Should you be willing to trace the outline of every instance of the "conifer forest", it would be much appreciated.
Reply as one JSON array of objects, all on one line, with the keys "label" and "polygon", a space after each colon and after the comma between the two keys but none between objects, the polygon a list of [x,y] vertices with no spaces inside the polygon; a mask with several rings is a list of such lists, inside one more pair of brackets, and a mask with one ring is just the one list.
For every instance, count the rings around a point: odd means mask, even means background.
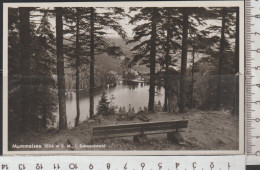
[{"label": "conifer forest", "polygon": [[[86,7],[28,7],[8,8],[8,149],[12,151],[27,150],[237,150],[239,145],[239,111],[238,107],[239,99],[239,30],[239,7]],[[149,123],[169,121],[175,120],[187,120],[188,124],[185,131],[181,133],[185,142],[183,146],[168,140],[163,131],[167,123],[150,127]],[[129,137],[131,129],[126,133],[126,129],[120,129],[122,124],[133,124],[131,128],[137,128],[134,123],[143,124],[150,128],[161,128],[160,133],[153,134],[141,139]],[[93,140],[95,127],[111,127],[115,125],[123,136]],[[107,134],[120,134],[115,130],[111,131]],[[42,146],[36,148],[30,144]],[[176,124],[175,129],[182,125]],[[94,145],[100,147],[90,147]]]}]

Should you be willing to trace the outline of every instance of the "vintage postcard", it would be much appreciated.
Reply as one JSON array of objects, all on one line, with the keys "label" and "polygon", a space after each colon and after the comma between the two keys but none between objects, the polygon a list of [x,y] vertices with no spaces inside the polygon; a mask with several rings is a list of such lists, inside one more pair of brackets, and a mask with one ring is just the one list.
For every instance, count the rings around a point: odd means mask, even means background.
[{"label": "vintage postcard", "polygon": [[25,154],[36,154],[119,155],[211,155],[244,154],[244,1],[192,1],[154,2],[127,2],[33,3],[4,3],[3,18],[3,46],[4,56],[3,97],[4,133],[4,155]]}]

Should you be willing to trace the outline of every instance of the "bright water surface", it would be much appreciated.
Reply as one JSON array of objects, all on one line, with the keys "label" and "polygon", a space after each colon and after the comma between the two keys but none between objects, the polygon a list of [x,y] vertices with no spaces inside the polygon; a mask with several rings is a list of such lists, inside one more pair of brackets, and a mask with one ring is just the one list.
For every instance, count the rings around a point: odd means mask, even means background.
[{"label": "bright water surface", "polygon": [[[129,104],[136,109],[134,111],[138,111],[139,107],[149,106],[148,105],[149,89],[149,85],[148,85],[144,83],[136,83],[135,85],[131,84],[131,85],[124,83],[120,82],[117,86],[104,89],[107,95],[109,100],[113,94],[114,98],[114,105],[120,106],[123,107],[124,105],[127,111],[129,107]],[[67,95],[66,102],[67,119],[68,125],[70,128],[74,126],[76,114],[76,96],[75,92],[70,93],[72,94]],[[89,116],[89,94],[85,92],[80,92],[80,121],[82,121],[86,120]],[[157,104],[159,100],[163,105],[164,95],[164,89],[163,87],[159,88],[156,87],[155,91],[156,91],[155,101]],[[96,90],[94,97],[94,110],[96,114],[97,109],[96,109],[101,96],[103,90]]]}]

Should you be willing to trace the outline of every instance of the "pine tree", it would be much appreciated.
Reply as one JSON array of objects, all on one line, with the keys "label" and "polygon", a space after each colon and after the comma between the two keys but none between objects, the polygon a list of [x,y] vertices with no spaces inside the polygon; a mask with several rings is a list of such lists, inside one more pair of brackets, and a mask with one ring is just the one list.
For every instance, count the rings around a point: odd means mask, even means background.
[{"label": "pine tree", "polygon": [[[165,93],[164,112],[170,109],[166,106],[172,104],[167,101],[169,97],[169,91],[170,85],[167,85],[169,80],[168,81],[169,73],[169,66],[176,67],[176,62],[178,61],[179,53],[186,52],[182,48],[186,49],[187,53],[191,46],[192,48],[196,42],[195,40],[191,41],[191,33],[201,38],[203,36],[201,32],[198,28],[199,25],[203,25],[205,24],[203,20],[207,17],[207,10],[204,8],[164,8],[159,10],[162,11],[161,21],[162,19],[162,26],[160,26],[158,31],[159,35],[159,39],[163,50],[159,50],[158,53],[159,56],[165,56],[162,58],[160,58],[159,62],[161,66],[161,69],[165,69],[164,76]],[[185,38],[183,30],[183,11],[185,10],[189,11],[188,17],[186,17],[188,23],[187,25],[187,39],[185,44],[180,44],[180,42],[184,40],[183,37]],[[184,77],[186,81],[186,76],[182,74],[182,77],[180,83],[182,87],[181,95],[186,96],[186,85],[183,86]],[[182,57],[183,65],[182,70],[187,67],[187,57],[184,58]],[[185,104],[186,100],[182,98],[183,102],[181,102]],[[186,58],[186,61],[183,60]],[[178,106],[181,107],[181,104]],[[189,29],[189,35],[188,33]]]},{"label": "pine tree", "polygon": [[80,8],[76,7],[78,8],[64,8],[65,12],[64,16],[66,21],[65,23],[66,29],[64,29],[66,38],[64,39],[69,42],[65,45],[65,53],[68,57],[68,61],[69,65],[77,73],[75,74],[76,80],[76,110],[77,114],[75,120],[75,126],[77,127],[79,123],[80,115],[79,91],[80,79],[80,72],[85,71],[84,68],[85,65],[85,69],[88,64],[89,48],[89,44],[88,39],[89,41],[89,35],[84,31],[89,28],[88,27],[88,22],[86,13],[88,12],[86,8]]},{"label": "pine tree", "polygon": [[175,57],[177,53],[181,50],[181,45],[177,42],[181,40],[181,20],[179,12],[177,8],[171,8],[167,7],[162,9],[161,8],[162,14],[162,25],[159,29],[160,35],[159,33],[159,38],[161,42],[162,46],[162,50],[158,51],[161,53],[162,57],[163,58],[159,58],[159,62],[161,66],[161,69],[165,69],[164,74],[164,85],[165,89],[164,100],[164,105],[163,110],[166,111],[170,111],[170,107],[171,103],[169,103],[170,87],[169,80],[171,76],[170,73],[170,67],[172,67],[176,66],[176,61],[177,63],[178,58]]},{"label": "pine tree", "polygon": [[[57,107],[55,89],[55,81],[53,77],[53,73],[55,61],[53,57],[55,52],[53,45],[55,40],[48,21],[48,16],[46,12],[35,17],[35,12],[42,12],[34,8],[20,8],[18,9],[11,9],[10,12],[12,17],[9,20],[9,57],[9,73],[10,77],[9,81],[10,85],[8,90],[10,97],[9,107],[10,111],[9,124],[11,129],[17,130],[19,125],[20,130],[39,130],[43,128],[45,129],[55,121],[54,113]],[[22,113],[20,112],[26,108],[26,113]],[[21,56],[26,52],[26,58]],[[38,19],[34,19],[41,17],[40,23]],[[23,95],[26,99],[24,100]],[[18,43],[20,38],[20,43]],[[24,66],[26,62],[26,67]]]},{"label": "pine tree", "polygon": [[[189,93],[187,95],[189,96],[190,95],[190,106],[192,108],[194,107],[193,94],[194,88],[194,84],[195,56],[196,53],[205,53],[205,49],[207,49],[209,45],[207,44],[205,40],[207,37],[209,33],[207,30],[199,30],[198,27],[206,25],[206,21],[210,19],[211,13],[209,10],[210,9],[202,8],[190,8],[192,9],[190,13],[189,24],[188,45],[189,52],[191,52],[192,57],[191,62],[192,66],[191,71],[191,85],[190,94]],[[195,21],[193,20],[194,18],[195,20]]]},{"label": "pine tree", "polygon": [[54,57],[56,52],[54,48],[55,44],[55,38],[52,30],[51,29],[51,25],[48,19],[50,17],[46,11],[43,11],[43,15],[40,24],[34,34],[33,41],[34,46],[31,48],[34,52],[32,56],[33,58],[32,63],[33,61],[33,69],[32,71],[34,75],[34,87],[35,85],[34,94],[34,105],[38,107],[35,108],[35,113],[37,113],[37,121],[38,117],[42,117],[41,119],[42,123],[41,126],[37,124],[38,129],[42,127],[45,129],[55,121],[55,116],[54,118],[53,112],[57,109],[56,94],[53,92],[56,88],[56,83],[53,77],[55,68],[56,61]]},{"label": "pine tree", "polygon": [[60,7],[58,7],[54,10],[56,10],[56,36],[57,64],[57,70],[58,88],[59,108],[59,130],[67,129],[67,125],[66,108],[65,89],[64,65],[63,48],[63,18],[62,20],[63,13],[63,9]]},{"label": "pine tree", "polygon": [[[186,72],[187,68],[187,54],[188,50],[190,47],[201,46],[201,44],[197,44],[201,42],[197,40],[200,40],[204,38],[202,37],[206,35],[205,31],[202,31],[197,28],[199,25],[202,26],[205,24],[204,20],[208,19],[208,17],[209,13],[207,9],[195,7],[196,8],[180,8],[179,10],[182,14],[182,48],[181,63],[181,67],[180,88],[180,107],[179,111],[181,112],[185,112],[186,103],[187,87],[186,82],[187,76]],[[197,39],[196,41],[190,39],[193,37],[190,34],[196,35]]]},{"label": "pine tree", "polygon": [[[197,43],[193,43],[195,46],[196,51],[200,52],[205,54],[206,56],[194,63],[201,71],[206,68],[202,68],[202,63],[209,63],[206,65],[212,69],[204,70],[204,74],[209,74],[203,79],[207,79],[208,84],[204,85],[206,89],[199,89],[202,91],[209,91],[206,93],[211,95],[206,95],[207,99],[203,99],[203,101],[207,101],[203,107],[212,108],[219,110],[221,105],[225,106],[229,105],[229,101],[233,101],[234,96],[227,92],[232,90],[233,83],[233,79],[231,79],[227,76],[223,75],[230,75],[234,74],[234,50],[233,43],[231,43],[235,41],[235,17],[235,12],[234,8],[225,8],[225,23],[226,24],[222,25],[223,21],[223,8],[208,8],[206,14],[208,15],[199,14],[204,17],[204,20],[207,20],[212,23],[206,25],[204,30],[199,32],[203,35],[197,34],[194,39]],[[210,89],[209,89],[205,86],[210,86]],[[217,76],[211,76],[209,75],[219,75]],[[220,50],[221,47],[224,50]],[[222,79],[222,81],[218,80]],[[215,106],[219,105],[219,107]]]},{"label": "pine tree", "polygon": [[222,102],[221,104],[222,92],[222,83],[223,67],[223,63],[224,53],[225,33],[226,16],[226,10],[224,7],[222,10],[222,21],[221,32],[220,47],[219,52],[220,50],[219,61],[219,67],[218,76],[217,93],[216,106],[216,110],[220,110],[221,106]]},{"label": "pine tree", "polygon": [[107,96],[105,92],[103,90],[102,96],[101,94],[101,98],[97,107],[97,115],[101,115],[103,116],[108,115],[110,108],[109,109],[109,104],[110,104],[107,98]]},{"label": "pine tree", "polygon": [[[135,24],[141,21],[145,21],[145,23],[143,24],[138,25],[133,29],[135,36],[134,34],[133,40],[129,41],[129,43],[140,42],[135,46],[131,49],[134,53],[134,58],[132,59],[132,63],[137,63],[145,65],[149,67],[150,69],[150,77],[149,86],[150,84],[149,92],[148,111],[150,112],[154,112],[154,107],[155,87],[156,57],[156,53],[157,49],[156,48],[158,44],[158,31],[157,33],[158,27],[158,23],[160,20],[160,13],[158,8],[156,7],[151,8],[147,7],[148,8],[130,8],[130,12],[133,11],[138,11],[138,13],[132,18],[131,19],[129,23],[131,24]],[[150,37],[149,39],[146,37]]]},{"label": "pine tree", "polygon": [[115,56],[119,56],[123,55],[119,47],[112,45],[109,44],[104,35],[107,33],[104,30],[104,28],[109,28],[117,32],[119,36],[121,36],[124,40],[126,37],[126,33],[118,21],[122,19],[121,16],[125,16],[124,11],[122,8],[100,8],[105,11],[101,13],[96,10],[98,9],[91,7],[89,8],[90,32],[90,86],[89,90],[90,94],[90,119],[94,114],[94,102],[95,80],[95,54],[102,53],[107,53],[108,55]]}]

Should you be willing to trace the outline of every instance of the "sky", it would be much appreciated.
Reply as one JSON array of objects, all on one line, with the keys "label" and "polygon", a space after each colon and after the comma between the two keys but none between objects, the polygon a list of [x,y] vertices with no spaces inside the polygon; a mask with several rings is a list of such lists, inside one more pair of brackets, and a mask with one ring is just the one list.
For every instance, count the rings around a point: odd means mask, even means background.
[{"label": "sky", "polygon": [[[123,28],[126,31],[127,35],[128,38],[132,38],[133,36],[133,31],[134,25],[128,24],[128,23],[130,19],[129,17],[124,17],[124,19],[120,20],[119,23]],[[52,30],[54,33],[55,35],[56,29],[56,21],[54,17],[53,17],[49,18],[49,20],[50,24],[51,22]],[[106,32],[109,34],[106,36],[111,37],[118,37],[119,39],[119,35],[114,31],[110,29],[106,29]],[[36,15],[38,16],[33,18],[35,19],[34,20],[39,23],[41,19],[41,17],[39,16],[38,15],[41,15],[41,13],[39,12],[32,12],[31,15]],[[102,9],[97,9],[97,12],[100,13],[104,12],[106,10]],[[124,8],[126,13],[127,15],[129,11],[129,10],[130,9],[126,7]],[[51,9],[50,7],[49,9]],[[130,15],[132,15],[131,13]]]},{"label": "sky", "polygon": [[[128,24],[128,23],[130,19],[129,17],[124,17],[123,19],[119,21],[119,23],[123,28],[127,34],[128,39],[129,39],[133,38],[134,34],[133,35],[133,30],[136,25]],[[114,37],[119,38],[119,36],[116,32],[111,29],[106,29],[106,32],[109,33],[105,36],[110,37]],[[51,17],[53,18],[49,18],[49,22],[50,22],[52,26],[52,30],[54,33],[54,35],[56,31],[55,27],[56,25],[55,21],[55,17]],[[216,22],[215,20],[213,21],[206,21],[207,23],[207,25],[216,24],[220,25],[222,23],[220,22]],[[130,15],[130,16],[134,16],[135,13],[131,13],[129,14],[129,7],[124,7],[125,13]],[[105,10],[106,9],[97,8],[97,12],[100,13],[104,12]],[[41,19],[41,17],[39,16],[38,17],[34,17],[35,19],[39,23]],[[41,14],[38,12],[32,12],[31,15],[39,15]],[[202,27],[198,29],[205,29]],[[53,7],[48,8],[51,9],[53,9]]]}]

